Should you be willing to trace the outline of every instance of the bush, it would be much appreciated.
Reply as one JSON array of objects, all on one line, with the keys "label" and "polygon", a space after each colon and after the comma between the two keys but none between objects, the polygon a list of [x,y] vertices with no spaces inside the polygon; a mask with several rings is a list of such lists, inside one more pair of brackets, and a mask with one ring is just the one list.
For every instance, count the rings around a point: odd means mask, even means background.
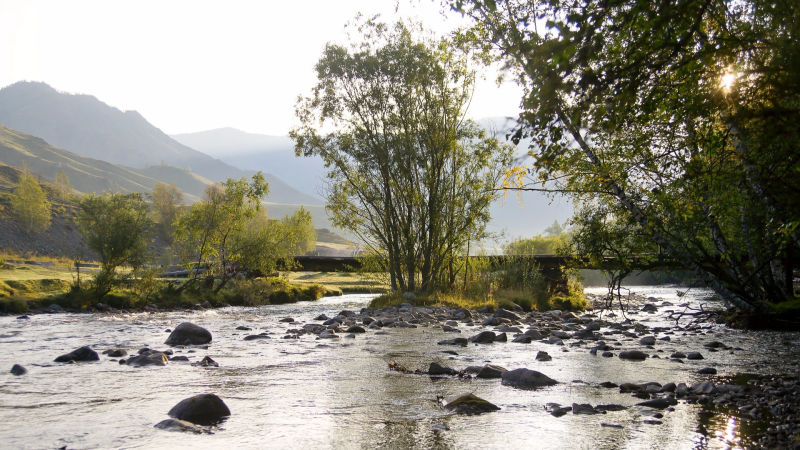
[{"label": "bush", "polygon": [[0,311],[4,313],[11,314],[20,314],[25,312],[29,309],[27,303],[24,299],[16,298],[2,298],[0,301]]}]

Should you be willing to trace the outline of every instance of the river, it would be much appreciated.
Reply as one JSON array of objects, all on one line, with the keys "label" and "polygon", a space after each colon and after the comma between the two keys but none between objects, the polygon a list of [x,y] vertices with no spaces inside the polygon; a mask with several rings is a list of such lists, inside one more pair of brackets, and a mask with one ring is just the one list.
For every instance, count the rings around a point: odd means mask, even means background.
[{"label": "river", "polygon": [[[354,339],[318,340],[312,335],[282,340],[287,329],[299,326],[278,321],[287,316],[305,324],[321,313],[333,316],[343,309],[358,310],[367,304],[372,295],[344,295],[314,302],[249,308],[233,307],[212,310],[114,314],[38,314],[26,320],[0,316],[0,406],[0,440],[3,448],[352,448],[736,448],[742,435],[737,418],[723,414],[703,414],[699,406],[680,403],[655,425],[644,422],[654,411],[633,406],[638,400],[617,390],[598,387],[598,382],[694,382],[708,377],[695,374],[700,367],[714,366],[720,374],[797,372],[798,333],[749,332],[712,324],[691,335],[678,330],[663,332],[672,338],[654,346],[665,357],[638,362],[590,355],[586,347],[559,346],[536,341],[528,345],[509,342],[453,348],[435,344],[455,335],[434,327],[388,328],[357,335]],[[174,355],[185,355],[195,362],[208,354],[220,367],[197,367],[185,362],[170,362],[167,366],[136,368],[121,365],[102,354],[99,362],[68,364],[52,363],[55,357],[87,344],[97,351],[121,347],[134,354],[142,347],[164,350],[168,330],[187,320],[211,330],[214,339],[208,348],[176,349]],[[533,391],[515,390],[495,380],[440,378],[399,373],[386,368],[392,360],[412,369],[425,369],[432,360],[459,369],[469,365],[497,364],[510,369],[524,367],[538,370],[560,382],[555,386]],[[208,436],[166,431],[153,428],[179,400],[204,392],[217,393],[227,404],[233,414]],[[501,407],[500,411],[474,416],[455,415],[445,411],[435,399],[471,392]],[[618,403],[631,408],[605,414],[552,416],[544,409],[547,402],[604,404]],[[688,301],[693,305],[706,301],[710,292],[695,288],[679,299],[675,287],[636,287],[636,292],[676,304]],[[670,326],[662,306],[656,314],[641,313],[631,316],[649,326]],[[701,351],[706,359],[678,364],[667,358],[671,351]],[[712,338],[742,350],[710,352],[702,344]],[[245,334],[268,331],[273,339],[243,341]],[[28,368],[28,374],[16,377],[7,372],[15,362]],[[545,350],[554,358],[546,363],[533,360],[538,350]],[[464,338],[485,328],[460,325]],[[248,326],[254,331],[238,331],[237,326]],[[455,349],[457,356],[442,352]]]}]

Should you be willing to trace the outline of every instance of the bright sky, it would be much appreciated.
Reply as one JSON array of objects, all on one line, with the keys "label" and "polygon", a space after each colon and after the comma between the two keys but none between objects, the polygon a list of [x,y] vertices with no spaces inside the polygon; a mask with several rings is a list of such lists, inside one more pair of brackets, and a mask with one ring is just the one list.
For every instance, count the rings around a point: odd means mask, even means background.
[{"label": "bright sky", "polygon": [[[285,135],[294,123],[294,104],[298,95],[308,93],[315,81],[313,68],[327,41],[345,43],[344,25],[359,12],[368,15],[379,13],[387,22],[400,17],[415,17],[432,30],[443,32],[456,26],[459,18],[452,12],[449,18],[442,17],[438,0],[375,0],[335,0],[235,1],[161,0],[115,1],[101,0],[0,0],[0,88],[21,80],[42,81],[61,91],[90,94],[110,105],[125,110],[137,110],[152,123],[170,135],[229,126],[256,133]],[[516,116],[522,91],[510,83],[497,87],[494,74],[486,74],[487,79],[478,85],[469,115],[475,118],[494,116]]]}]

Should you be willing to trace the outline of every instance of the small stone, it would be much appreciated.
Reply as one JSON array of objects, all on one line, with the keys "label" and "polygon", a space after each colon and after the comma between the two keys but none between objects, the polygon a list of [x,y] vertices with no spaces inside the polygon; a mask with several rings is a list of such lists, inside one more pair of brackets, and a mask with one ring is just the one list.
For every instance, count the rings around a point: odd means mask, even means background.
[{"label": "small stone", "polygon": [[479,378],[486,379],[501,378],[503,372],[508,370],[500,366],[492,365],[485,365],[477,372],[476,377]]},{"label": "small stone", "polygon": [[196,424],[209,425],[215,424],[228,417],[231,413],[226,404],[215,394],[201,394],[183,400],[170,409],[168,415],[174,418],[191,422]]},{"label": "small stone", "polygon": [[427,373],[432,376],[445,375],[455,375],[457,372],[453,369],[442,365],[436,362],[431,362]]},{"label": "small stone", "polygon": [[717,369],[716,369],[712,367],[707,367],[701,369],[697,371],[698,374],[707,375],[712,375],[717,374]]},{"label": "small stone", "polygon": [[537,371],[524,368],[520,368],[514,370],[503,372],[502,377],[502,384],[505,385],[520,389],[534,389],[546,386],[551,386],[557,384],[557,381]]},{"label": "small stone", "polygon": [[547,352],[543,351],[538,351],[535,357],[536,361],[550,361],[553,359],[552,358]]},{"label": "small stone", "polygon": [[701,353],[699,352],[689,352],[687,355],[687,359],[690,360],[700,360],[704,359]]},{"label": "small stone", "polygon": [[95,361],[99,360],[99,355],[93,350],[87,346],[83,346],[69,353],[62,355],[58,357],[53,361],[58,362],[72,362]]},{"label": "small stone", "polygon": [[14,364],[11,369],[10,373],[16,376],[20,376],[26,374],[28,370],[24,367],[18,364]]},{"label": "small stone", "polygon": [[174,419],[165,419],[160,422],[153,427],[167,431],[190,432],[197,434],[201,434],[208,432],[196,425],[184,420]]},{"label": "small stone", "polygon": [[655,336],[643,336],[639,341],[640,345],[650,346],[655,345],[656,340]]}]

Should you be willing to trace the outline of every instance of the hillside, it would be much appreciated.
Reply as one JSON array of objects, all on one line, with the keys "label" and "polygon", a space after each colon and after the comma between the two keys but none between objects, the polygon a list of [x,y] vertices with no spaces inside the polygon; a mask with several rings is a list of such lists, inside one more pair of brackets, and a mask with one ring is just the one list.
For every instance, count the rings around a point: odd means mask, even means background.
[{"label": "hillside", "polygon": [[145,120],[138,112],[118,110],[89,95],[69,94],[57,91],[45,83],[35,82],[18,82],[0,90],[0,122],[11,128],[42,138],[53,145],[80,155],[137,168],[164,163],[186,169],[215,181],[223,180],[229,177],[241,177],[247,173],[179,143]]}]

